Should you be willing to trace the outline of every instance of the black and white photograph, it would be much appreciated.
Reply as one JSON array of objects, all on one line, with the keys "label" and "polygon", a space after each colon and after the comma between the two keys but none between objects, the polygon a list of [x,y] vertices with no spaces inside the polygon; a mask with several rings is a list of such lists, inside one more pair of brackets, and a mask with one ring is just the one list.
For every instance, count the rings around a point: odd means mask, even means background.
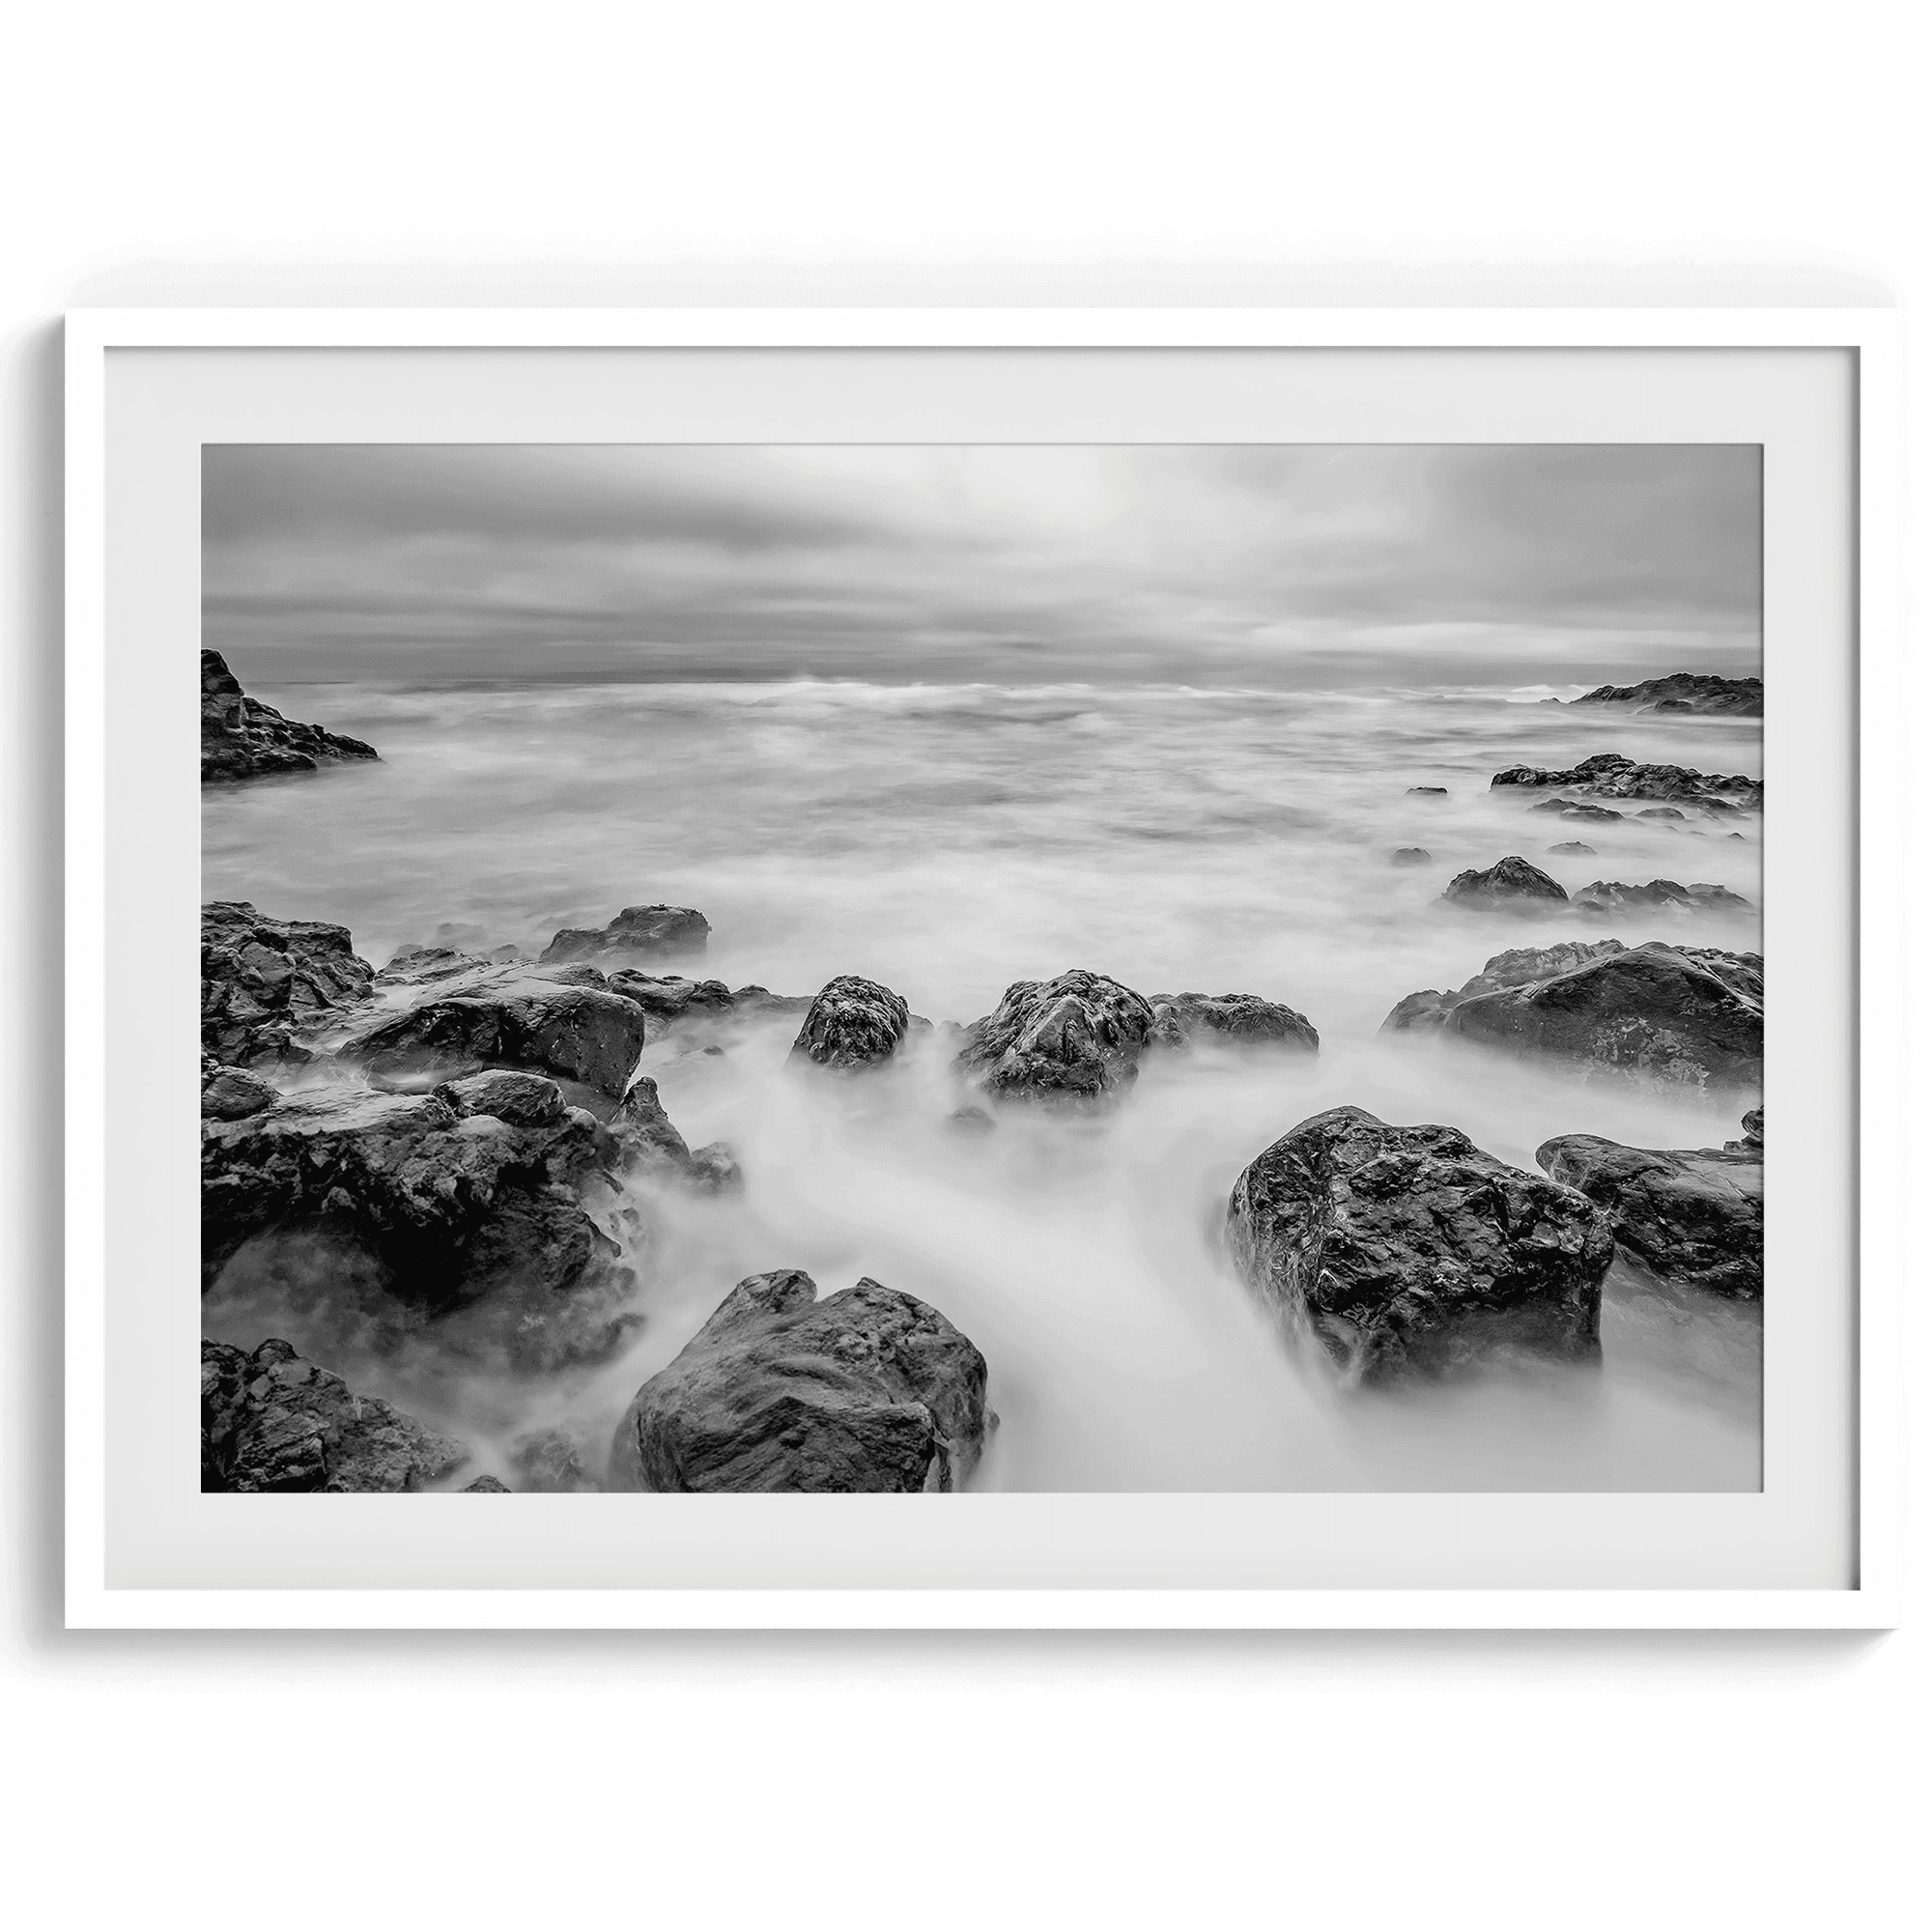
[{"label": "black and white photograph", "polygon": [[1762,472],[1757,445],[1693,444],[209,444],[202,453],[201,825],[202,1486],[220,1492],[1757,1492],[1763,1465]]}]

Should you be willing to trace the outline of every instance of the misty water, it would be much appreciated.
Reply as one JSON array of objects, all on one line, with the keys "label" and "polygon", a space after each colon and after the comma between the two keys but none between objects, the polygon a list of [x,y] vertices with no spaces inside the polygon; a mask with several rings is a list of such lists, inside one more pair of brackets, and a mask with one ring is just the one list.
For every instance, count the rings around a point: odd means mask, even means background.
[{"label": "misty water", "polygon": [[[1521,1168],[1548,1136],[1579,1131],[1662,1149],[1716,1146],[1738,1133],[1738,1105],[1598,1082],[1444,1042],[1377,1037],[1388,1009],[1416,988],[1458,986],[1501,949],[1582,936],[1757,948],[1755,917],[1613,923],[1469,917],[1435,903],[1453,872],[1520,852],[1574,890],[1593,880],[1717,882],[1759,902],[1758,818],[1561,822],[1488,781],[1509,763],[1567,766],[1598,751],[1758,776],[1758,721],[1626,715],[1538,702],[1580,687],[1383,692],[798,682],[399,689],[334,685],[249,687],[287,713],[369,739],[384,761],[206,793],[203,896],[248,899],[272,917],[339,921],[374,964],[407,943],[540,949],[560,926],[604,925],[622,906],[661,901],[702,910],[714,928],[703,959],[653,967],[807,995],[839,973],[884,980],[934,1022],[979,1018],[1011,981],[1089,966],[1145,992],[1250,992],[1295,1007],[1321,1031],[1320,1056],[1155,1055],[1113,1116],[1080,1122],[1005,1113],[992,1134],[962,1135],[937,1037],[890,1076],[843,1082],[786,1069],[795,1020],[740,1028],[710,1054],[675,1034],[644,1050],[669,1114],[691,1144],[728,1141],[748,1178],[737,1198],[650,1193],[635,1345],[600,1369],[535,1380],[371,1350],[319,1303],[281,1301],[241,1269],[210,1297],[207,1332],[250,1347],[270,1335],[494,1453],[529,1427],[562,1424],[601,1454],[637,1385],[676,1353],[739,1277],[785,1265],[808,1268],[827,1294],[867,1274],[933,1303],[983,1350],[1001,1423],[972,1486],[978,1490],[1756,1489],[1759,1477],[1759,1311],[1646,1280],[1620,1260],[1606,1284],[1601,1369],[1512,1371],[1458,1387],[1344,1396],[1292,1348],[1225,1263],[1219,1235],[1229,1189],[1247,1161],[1308,1115],[1349,1101],[1396,1122],[1444,1122]],[[1398,869],[1390,851],[1418,844],[1432,862]],[[1548,853],[1580,838],[1596,856]]]}]

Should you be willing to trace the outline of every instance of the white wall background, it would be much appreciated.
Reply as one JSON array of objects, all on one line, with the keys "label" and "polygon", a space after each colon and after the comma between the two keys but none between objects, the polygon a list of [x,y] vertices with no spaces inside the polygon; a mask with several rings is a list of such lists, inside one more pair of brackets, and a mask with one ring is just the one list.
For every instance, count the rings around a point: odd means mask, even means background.
[{"label": "white wall background", "polygon": [[1923,1911],[1928,1637],[1335,1636],[1219,1639],[78,1637],[61,1633],[58,1599],[58,312],[73,303],[768,300],[1899,300],[1921,351],[1932,300],[1924,63],[1910,4],[1355,5],[522,5],[347,0],[327,8],[72,0],[10,14],[0,89],[0,284],[6,825],[4,1247],[5,1608],[0,1624],[6,1897],[20,1925],[494,1926],[739,1923],[1893,1926]]}]

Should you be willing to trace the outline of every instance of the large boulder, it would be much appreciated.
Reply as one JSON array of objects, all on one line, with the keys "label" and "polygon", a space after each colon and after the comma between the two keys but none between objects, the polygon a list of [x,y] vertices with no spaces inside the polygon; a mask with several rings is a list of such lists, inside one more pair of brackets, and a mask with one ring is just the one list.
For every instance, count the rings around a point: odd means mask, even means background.
[{"label": "large boulder", "polygon": [[202,1051],[230,1066],[305,1063],[316,1056],[310,1041],[317,1033],[350,1020],[371,998],[373,969],[354,952],[348,927],[324,923],[269,919],[247,902],[215,901],[203,905],[201,929]]},{"label": "large boulder", "polygon": [[1154,1015],[1149,1001],[1108,977],[1077,968],[1044,982],[1020,981],[1009,986],[994,1013],[964,1029],[965,1043],[954,1061],[955,1069],[993,1098],[1057,1106],[1089,1107],[1116,1100],[1138,1077],[1138,1065],[1153,1033]]},{"label": "large boulder", "polygon": [[1537,1149],[1536,1160],[1554,1179],[1584,1194],[1606,1212],[1618,1245],[1655,1275],[1744,1300],[1763,1297],[1763,1171],[1761,1144],[1690,1151],[1659,1151],[1632,1148],[1589,1134],[1555,1136]]},{"label": "large boulder", "polygon": [[906,1001],[887,986],[855,976],[839,976],[829,982],[814,999],[791,1049],[791,1058],[835,1070],[855,1071],[890,1062],[905,1039],[912,1020]]},{"label": "large boulder", "polygon": [[233,783],[259,777],[316,771],[322,763],[378,759],[378,753],[362,741],[285,718],[275,709],[246,696],[219,652],[204,649],[201,653],[201,776],[203,784]]},{"label": "large boulder", "polygon": [[1656,712],[1759,717],[1763,716],[1763,685],[1759,678],[1728,678],[1714,674],[1676,673],[1624,687],[1605,685],[1569,701],[1577,704],[1617,704],[1630,706],[1636,713]]},{"label": "large boulder", "polygon": [[662,1492],[946,1492],[959,1487],[979,1460],[987,1427],[985,1360],[970,1341],[930,1305],[867,1278],[820,1302],[810,1276],[789,1268],[742,1280],[675,1360],[641,1386],[615,1433],[609,1487]]},{"label": "large boulder", "polygon": [[1235,1183],[1227,1215],[1231,1252],[1249,1287],[1320,1349],[1348,1386],[1463,1374],[1516,1353],[1583,1363],[1598,1358],[1602,1283],[1614,1250],[1605,1216],[1579,1193],[1499,1161],[1447,1125],[1390,1126],[1359,1107],[1344,1106],[1306,1120],[1260,1155]]},{"label": "large boulder", "polygon": [[320,1236],[372,1264],[384,1303],[435,1326],[451,1346],[499,1348],[525,1366],[543,1367],[608,1354],[632,1324],[621,1309],[635,1284],[600,1216],[616,1198],[609,1174],[622,1160],[618,1142],[585,1111],[564,1108],[553,1084],[486,1074],[426,1094],[388,1094],[337,1088],[298,1094],[239,1120],[204,1120],[202,1138],[202,1253],[204,1288],[212,1286],[242,1245],[264,1236]]},{"label": "large boulder", "polygon": [[1443,901],[1463,909],[1487,912],[1543,912],[1567,906],[1570,897],[1561,884],[1520,856],[1506,856],[1485,870],[1470,869],[1455,875],[1441,895]]},{"label": "large boulder", "polygon": [[340,1378],[299,1357],[288,1342],[270,1339],[251,1352],[209,1340],[202,1343],[202,1488],[205,1492],[250,1493],[279,1492],[388,1493],[418,1492],[440,1482],[472,1459],[469,1446],[437,1433],[384,1401],[354,1393]]},{"label": "large boulder", "polygon": [[1319,1035],[1310,1021],[1296,1010],[1256,995],[1239,993],[1215,995],[1185,992],[1148,996],[1156,1020],[1151,1041],[1161,1046],[1181,1047],[1215,1039],[1227,1043],[1313,1053],[1319,1050]]},{"label": "large boulder", "polygon": [[372,1077],[394,1083],[448,1078],[493,1066],[526,1069],[573,1082],[611,1100],[622,1095],[653,1027],[639,1006],[596,984],[567,985],[553,978],[507,969],[509,976],[493,981],[462,983],[376,1023],[342,1047],[341,1058],[366,1068]]},{"label": "large boulder", "polygon": [[707,945],[710,928],[708,920],[695,909],[663,905],[646,905],[624,908],[604,929],[560,929],[541,955],[540,964],[560,964],[582,960],[656,958],[701,952]]},{"label": "large boulder", "polygon": [[1764,781],[1738,775],[1711,775],[1673,765],[1641,763],[1618,753],[1606,753],[1584,759],[1573,768],[1557,770],[1528,766],[1511,767],[1492,779],[1492,788],[1569,788],[1598,797],[1696,804],[1713,811],[1762,807]]}]

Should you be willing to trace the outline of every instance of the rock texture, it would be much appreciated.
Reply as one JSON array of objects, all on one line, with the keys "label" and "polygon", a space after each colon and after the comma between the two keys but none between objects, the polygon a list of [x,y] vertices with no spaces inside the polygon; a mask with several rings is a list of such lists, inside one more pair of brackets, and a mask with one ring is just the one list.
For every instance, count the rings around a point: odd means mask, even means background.
[{"label": "rock texture", "polygon": [[994,1013],[964,1030],[965,1042],[953,1065],[965,1078],[994,1099],[1086,1108],[1114,1101],[1137,1080],[1139,1062],[1153,1033],[1154,1015],[1149,1001],[1108,977],[1076,968],[1045,982],[1020,981],[1009,986]]},{"label": "rock texture", "polygon": [[322,763],[378,759],[378,753],[364,742],[282,717],[275,709],[246,696],[218,651],[201,651],[201,776],[203,784],[233,783],[259,777],[316,771]]},{"label": "rock texture", "polygon": [[[1760,1299],[1763,1293],[1763,1174],[1761,1143],[1693,1151],[1656,1151],[1632,1148],[1585,1133],[1555,1137],[1537,1149],[1536,1161],[1556,1180],[1580,1191],[1605,1210],[1618,1244],[1655,1275],[1740,1299]],[[1754,1112],[1761,1135],[1761,1109]]]},{"label": "rock texture", "polygon": [[1722,886],[1709,883],[1681,884],[1660,878],[1642,886],[1597,880],[1575,895],[1571,903],[1579,911],[1593,916],[1611,917],[1634,913],[1667,912],[1690,914],[1713,912],[1749,915],[1756,910],[1749,900]]},{"label": "rock texture", "polygon": [[742,1280],[678,1357],[641,1386],[614,1435],[610,1487],[663,1492],[944,1492],[958,1488],[978,1462],[987,1427],[984,1359],[969,1340],[929,1305],[867,1278],[819,1302],[811,1277],[798,1270],[781,1270]]},{"label": "rock texture", "polygon": [[1251,1288],[1316,1344],[1350,1386],[1464,1374],[1515,1353],[1585,1363],[1597,1358],[1602,1285],[1614,1246],[1605,1216],[1579,1193],[1498,1161],[1447,1125],[1391,1126],[1358,1107],[1340,1107],[1303,1122],[1256,1159],[1235,1184],[1227,1214],[1231,1252]]},{"label": "rock texture", "polygon": [[468,1445],[440,1435],[384,1401],[355,1394],[340,1378],[300,1358],[286,1341],[267,1340],[251,1353],[211,1340],[202,1343],[202,1489],[206,1493],[348,1492],[392,1493],[420,1491],[440,1482],[471,1459]]},{"label": "rock texture", "polygon": [[881,1065],[891,1061],[907,1037],[911,1017],[906,1002],[890,988],[863,978],[843,976],[834,979],[815,996],[792,1047],[791,1058],[834,1070],[854,1071]]},{"label": "rock texture", "polygon": [[1570,702],[1577,704],[1627,704],[1638,712],[1667,712],[1753,717],[1763,716],[1763,688],[1760,678],[1732,679],[1713,674],[1677,673],[1625,687],[1604,685]]},{"label": "rock texture", "polygon": [[1309,1053],[1319,1051],[1319,1035],[1310,1021],[1294,1009],[1251,994],[1211,995],[1187,993],[1151,995],[1149,1001],[1155,1017],[1151,1043],[1177,1048],[1208,1040],[1220,1040],[1235,1044],[1281,1048]]},{"label": "rock texture", "polygon": [[1707,775],[1674,765],[1639,763],[1620,753],[1607,753],[1595,755],[1565,771],[1519,765],[1498,773],[1492,779],[1492,788],[1572,788],[1595,797],[1648,800],[1695,804],[1710,811],[1762,807],[1763,781],[1741,776]]},{"label": "rock texture", "polygon": [[270,920],[249,903],[215,901],[201,908],[202,1049],[223,1065],[240,1067],[307,1062],[316,1056],[308,1042],[319,1032],[352,1019],[370,999],[373,969],[354,952],[348,928],[324,923]]},{"label": "rock texture", "polygon": [[1485,870],[1468,869],[1455,876],[1441,895],[1442,900],[1462,908],[1480,911],[1539,912],[1566,906],[1570,896],[1560,884],[1521,856],[1509,856]]},{"label": "rock texture", "polygon": [[742,1184],[742,1176],[730,1149],[722,1141],[692,1151],[662,1106],[655,1079],[642,1075],[627,1093],[608,1123],[608,1130],[619,1149],[625,1170],[674,1179],[702,1193],[727,1192]]},{"label": "rock texture", "polygon": [[711,925],[704,916],[694,909],[662,905],[625,907],[604,929],[560,929],[541,955],[540,964],[562,964],[580,960],[655,958],[700,952],[707,945]]}]

